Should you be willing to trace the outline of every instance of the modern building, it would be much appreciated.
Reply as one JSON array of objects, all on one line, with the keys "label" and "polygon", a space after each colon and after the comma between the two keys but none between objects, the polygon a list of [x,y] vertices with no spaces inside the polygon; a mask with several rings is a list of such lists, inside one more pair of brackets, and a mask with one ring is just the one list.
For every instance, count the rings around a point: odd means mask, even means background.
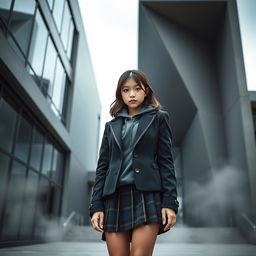
[{"label": "modern building", "polygon": [[[224,227],[237,226],[247,234],[253,233],[256,240],[254,226],[256,215],[256,158],[255,129],[253,125],[251,102],[247,89],[238,14],[236,0],[193,0],[189,1],[185,0],[139,0],[139,46],[138,67],[148,75],[154,89],[160,100],[170,113],[174,139],[175,163],[179,182],[178,195],[182,202],[181,209],[184,224],[191,227],[219,226]],[[255,98],[254,100],[254,123],[255,121]]]},{"label": "modern building", "polygon": [[79,7],[77,0],[6,0],[0,2],[0,242],[0,246],[39,242],[45,239],[47,226],[67,220],[74,218],[83,224],[88,219],[89,192],[87,176],[89,170],[95,169],[98,151],[101,106]]}]

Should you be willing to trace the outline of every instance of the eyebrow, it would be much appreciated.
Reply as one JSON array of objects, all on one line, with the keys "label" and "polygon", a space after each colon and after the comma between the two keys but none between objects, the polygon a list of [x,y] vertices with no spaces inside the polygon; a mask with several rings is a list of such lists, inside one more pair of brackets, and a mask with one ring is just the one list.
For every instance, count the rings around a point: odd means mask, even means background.
[{"label": "eyebrow", "polygon": [[132,87],[141,86],[139,84],[134,84],[136,85],[128,86],[123,85],[122,88],[129,87],[127,88]]}]

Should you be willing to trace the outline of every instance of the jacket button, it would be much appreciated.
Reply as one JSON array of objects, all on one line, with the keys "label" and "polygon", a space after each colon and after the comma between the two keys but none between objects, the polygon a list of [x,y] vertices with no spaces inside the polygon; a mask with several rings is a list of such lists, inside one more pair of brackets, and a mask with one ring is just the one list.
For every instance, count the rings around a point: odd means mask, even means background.
[{"label": "jacket button", "polygon": [[139,156],[138,155],[138,154],[134,152],[133,155],[135,157]]},{"label": "jacket button", "polygon": [[140,172],[140,169],[139,168],[135,168],[135,172],[138,173]]}]

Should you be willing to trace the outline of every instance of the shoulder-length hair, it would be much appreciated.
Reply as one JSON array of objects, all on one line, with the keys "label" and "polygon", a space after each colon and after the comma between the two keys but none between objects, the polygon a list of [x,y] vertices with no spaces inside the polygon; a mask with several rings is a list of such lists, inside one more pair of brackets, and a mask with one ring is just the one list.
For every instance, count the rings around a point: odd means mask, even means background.
[{"label": "shoulder-length hair", "polygon": [[[118,82],[115,95],[116,95],[116,97],[115,101],[109,106],[113,106],[110,109],[110,114],[113,118],[123,107],[127,107],[123,101],[121,93],[122,86],[128,79],[132,78],[144,91],[147,95],[144,100],[142,104],[142,108],[144,106],[152,106],[158,109],[163,109],[163,107],[157,99],[153,90],[150,85],[145,73],[140,70],[126,70],[120,77],[118,81]],[[142,83],[145,88],[145,91],[142,86],[142,85]]]}]

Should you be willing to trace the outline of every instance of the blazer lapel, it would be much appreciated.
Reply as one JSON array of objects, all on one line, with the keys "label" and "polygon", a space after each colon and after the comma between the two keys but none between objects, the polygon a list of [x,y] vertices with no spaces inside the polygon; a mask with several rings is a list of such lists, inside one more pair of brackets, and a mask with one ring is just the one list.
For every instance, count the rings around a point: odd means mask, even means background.
[{"label": "blazer lapel", "polygon": [[[138,127],[135,135],[133,147],[135,147],[138,142],[146,131],[150,125],[153,121],[156,116],[156,114],[155,116],[156,111],[152,111],[152,112],[145,113],[139,118]],[[122,134],[123,118],[117,118],[110,122],[110,128],[116,142],[120,150],[122,151]]]},{"label": "blazer lapel", "polygon": [[118,119],[114,119],[111,123],[110,121],[110,128],[116,142],[120,150],[122,151],[122,130],[123,122],[123,118],[116,118]]},{"label": "blazer lapel", "polygon": [[134,149],[136,145],[143,135],[147,130],[150,125],[154,120],[155,116],[156,118],[155,111],[151,112],[149,112],[142,115],[139,120],[137,131],[135,135],[133,147]]}]

